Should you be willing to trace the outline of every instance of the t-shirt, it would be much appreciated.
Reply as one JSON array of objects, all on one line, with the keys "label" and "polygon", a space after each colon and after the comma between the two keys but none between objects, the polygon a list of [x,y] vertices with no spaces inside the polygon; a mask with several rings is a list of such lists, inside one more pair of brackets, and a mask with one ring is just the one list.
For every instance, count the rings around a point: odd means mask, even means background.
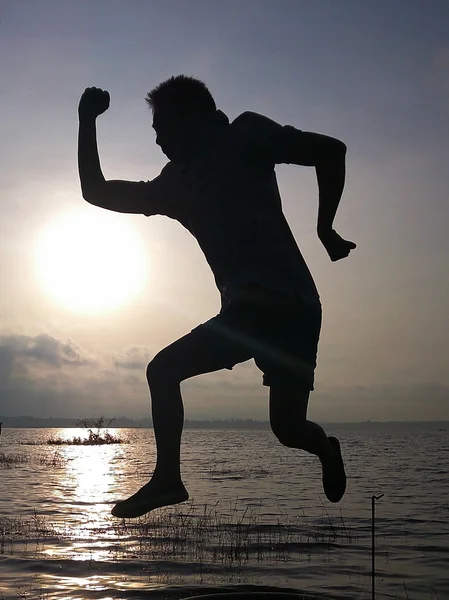
[{"label": "t-shirt", "polygon": [[224,306],[229,301],[235,290],[248,285],[257,285],[296,298],[303,303],[319,305],[319,296],[312,277],[283,213],[275,171],[275,164],[292,162],[292,149],[301,144],[301,131],[291,126],[283,126],[259,114],[244,112],[231,123],[223,112],[217,111],[217,119],[203,131],[189,162],[185,164],[168,163],[157,178],[148,182],[138,182],[135,186],[145,186],[145,203],[148,197],[148,209],[144,211],[145,215],[165,215],[178,221],[196,238],[214,275]]}]

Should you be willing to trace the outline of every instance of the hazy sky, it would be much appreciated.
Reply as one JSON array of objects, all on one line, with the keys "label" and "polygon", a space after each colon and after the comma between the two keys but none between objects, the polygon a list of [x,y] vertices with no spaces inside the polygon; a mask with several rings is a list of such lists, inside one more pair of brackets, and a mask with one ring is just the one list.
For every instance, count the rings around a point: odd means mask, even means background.
[{"label": "hazy sky", "polygon": [[[158,175],[166,160],[156,144],[144,95],[159,82],[176,73],[192,74],[206,82],[220,107],[232,119],[245,110],[260,112],[281,123],[342,138],[349,148],[347,185],[335,225],[341,235],[359,244],[348,259],[332,264],[316,236],[317,188],[313,169],[285,165],[277,169],[285,212],[322,297],[324,319],[310,416],[320,420],[449,419],[449,276],[449,176],[449,5],[446,0],[253,0],[91,0],[0,0],[0,415],[86,416],[95,414],[148,416],[149,404],[144,367],[156,352],[219,311],[219,296],[207,265],[194,239],[178,223],[162,217],[115,215],[89,205],[81,197],[76,163],[77,105],[84,87],[95,85],[110,90],[111,108],[98,122],[100,156],[106,179],[148,180]],[[252,361],[228,371],[196,378],[183,384],[187,418],[267,418],[267,392]],[[126,266],[112,272],[111,307],[99,310],[88,303],[105,289],[99,273],[118,260],[117,251]],[[64,294],[76,274],[75,307],[64,303]],[[131,294],[133,280],[140,291],[119,303],[120,294]],[[97,247],[90,247],[90,231],[97,231]]]}]

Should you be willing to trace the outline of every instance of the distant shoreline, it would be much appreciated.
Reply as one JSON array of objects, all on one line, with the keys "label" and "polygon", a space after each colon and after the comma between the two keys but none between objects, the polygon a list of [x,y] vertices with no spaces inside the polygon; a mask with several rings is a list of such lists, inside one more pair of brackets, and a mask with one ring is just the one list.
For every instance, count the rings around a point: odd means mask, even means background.
[{"label": "distant shoreline", "polygon": [[[79,418],[47,417],[49,418],[26,416],[10,417],[0,416],[0,421],[3,429],[20,428],[78,428],[77,422]],[[269,421],[249,419],[232,419],[196,420],[186,419],[184,423],[184,429],[236,429],[263,430],[270,429]],[[353,422],[330,422],[322,423],[326,426],[365,427],[380,425],[405,425],[409,426],[423,424],[434,424],[442,429],[449,428],[449,421],[355,421]],[[104,419],[107,424],[111,419],[110,428],[140,428],[145,429],[154,427],[150,418],[139,418],[118,417],[114,418],[108,417]]]}]

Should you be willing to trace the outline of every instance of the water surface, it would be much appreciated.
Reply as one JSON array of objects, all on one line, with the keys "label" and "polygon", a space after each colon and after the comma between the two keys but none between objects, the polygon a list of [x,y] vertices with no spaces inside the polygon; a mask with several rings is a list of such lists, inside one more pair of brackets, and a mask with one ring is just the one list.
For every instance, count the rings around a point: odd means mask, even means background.
[{"label": "water surface", "polygon": [[109,429],[129,443],[103,446],[50,446],[45,443],[50,437],[71,437],[85,434],[74,429],[3,429],[0,450],[9,461],[0,462],[0,598],[89,598],[183,597],[213,589],[294,589],[315,597],[371,599],[371,496],[385,494],[376,505],[376,586],[378,598],[449,599],[448,494],[449,425],[443,424],[365,424],[328,427],[328,431],[341,439],[349,478],[347,496],[337,505],[329,504],[322,492],[319,463],[312,456],[282,447],[268,430],[185,430],[183,440],[183,474],[191,499],[185,504],[158,510],[139,520],[120,521],[109,514],[114,503],[137,490],[151,475],[156,456],[152,429]]}]

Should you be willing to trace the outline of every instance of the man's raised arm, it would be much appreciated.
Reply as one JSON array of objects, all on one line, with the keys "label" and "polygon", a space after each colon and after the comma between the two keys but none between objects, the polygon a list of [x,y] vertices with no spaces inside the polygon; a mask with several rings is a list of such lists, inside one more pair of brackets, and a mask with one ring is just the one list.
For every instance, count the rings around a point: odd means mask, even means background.
[{"label": "man's raised arm", "polygon": [[97,206],[118,212],[142,214],[146,212],[153,212],[149,205],[151,201],[148,197],[148,184],[143,182],[111,181],[106,181],[102,172],[98,153],[96,129],[96,118],[109,108],[110,97],[108,92],[94,87],[86,89],[81,97],[78,109],[79,119],[78,158],[78,166],[83,198],[90,203]]}]

